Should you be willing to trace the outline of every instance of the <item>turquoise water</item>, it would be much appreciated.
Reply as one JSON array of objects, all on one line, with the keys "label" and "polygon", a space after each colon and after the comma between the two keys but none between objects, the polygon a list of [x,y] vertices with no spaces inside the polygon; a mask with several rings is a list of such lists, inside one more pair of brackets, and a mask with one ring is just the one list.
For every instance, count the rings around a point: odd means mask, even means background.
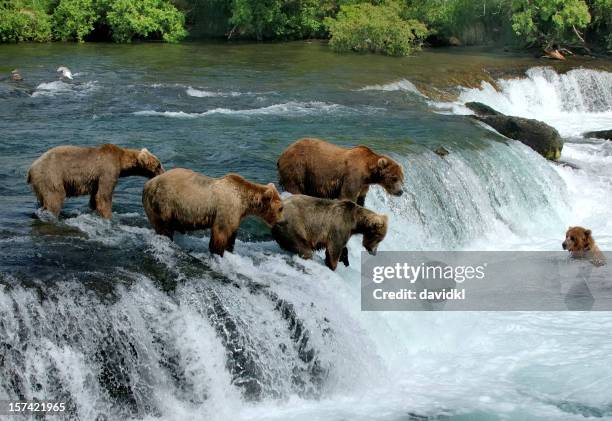
[{"label": "turquoise water", "polygon": [[[273,45],[34,45],[0,46],[2,72],[17,67],[26,81],[18,85],[0,81],[0,399],[22,397],[66,400],[78,419],[93,419],[101,413],[112,419],[421,419],[555,419],[612,418],[612,342],[608,333],[612,319],[608,313],[516,313],[392,314],[359,311],[359,238],[351,241],[351,266],[331,273],[320,256],[308,262],[280,251],[261,222],[249,220],[242,225],[236,250],[222,259],[207,254],[208,232],[180,236],[174,244],[154,234],[144,216],[140,199],[144,178],[122,178],[115,191],[112,223],[89,213],[86,198],[69,199],[58,222],[39,220],[35,199],[24,179],[29,164],[45,150],[61,144],[95,145],[108,142],[128,147],[146,147],[160,158],[166,168],[187,167],[214,177],[233,170],[256,182],[276,182],[276,158],[296,138],[315,135],[341,145],[367,144],[405,164],[407,195],[391,198],[375,187],[366,205],[391,217],[390,231],[381,250],[558,250],[567,225],[589,225],[604,250],[612,245],[610,143],[580,138],[580,132],[612,127],[611,64],[605,61],[565,63],[563,68],[542,68],[550,63],[520,56],[469,50],[427,52],[406,59],[333,54],[320,44],[296,43]],[[508,113],[539,118],[556,127],[568,139],[562,158],[579,166],[580,171],[551,164],[521,144],[510,141],[465,117],[464,101],[480,100]],[[54,69],[66,64],[75,76],[73,81],[59,81]],[[444,161],[431,151],[441,145],[452,152]]]}]

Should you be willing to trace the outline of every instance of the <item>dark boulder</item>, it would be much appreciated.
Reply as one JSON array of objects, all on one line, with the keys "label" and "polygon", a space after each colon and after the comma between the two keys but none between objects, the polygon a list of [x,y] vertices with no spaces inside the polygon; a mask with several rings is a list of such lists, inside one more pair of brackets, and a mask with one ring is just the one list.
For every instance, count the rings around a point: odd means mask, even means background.
[{"label": "dark boulder", "polygon": [[487,105],[480,102],[468,102],[464,104],[468,109],[472,110],[475,114],[480,116],[485,115],[503,115],[503,114],[495,110]]},{"label": "dark boulder", "polygon": [[608,130],[604,130],[587,132],[583,134],[584,137],[591,138],[596,138],[603,139],[612,140],[612,129]]},{"label": "dark boulder", "polygon": [[549,160],[556,160],[560,158],[564,142],[556,129],[543,122],[533,119],[511,116],[507,116],[498,112],[484,104],[471,102],[464,104],[476,113],[475,118],[490,126],[501,134],[509,138],[517,140],[528,146]]}]

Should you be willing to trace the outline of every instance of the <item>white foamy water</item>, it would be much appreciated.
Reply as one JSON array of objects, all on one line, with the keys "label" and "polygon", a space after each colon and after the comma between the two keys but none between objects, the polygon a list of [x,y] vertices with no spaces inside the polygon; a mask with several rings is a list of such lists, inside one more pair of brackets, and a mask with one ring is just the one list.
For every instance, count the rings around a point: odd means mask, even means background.
[{"label": "white foamy water", "polygon": [[[281,115],[279,116],[296,116],[315,115],[333,113],[347,113],[361,111],[352,108],[337,104],[314,101],[308,102],[296,102],[293,101],[259,108],[237,110],[224,108],[216,108],[200,113],[191,113],[180,111],[159,111],[149,110],[137,111],[132,114],[139,116],[159,116],[171,118],[182,118],[186,119],[195,118],[200,118],[215,115],[243,116],[247,117],[252,116]],[[369,107],[365,110],[370,112],[376,109]]]},{"label": "white foamy water", "polygon": [[197,88],[188,87],[186,90],[187,95],[194,97],[204,98],[211,97],[237,97],[243,95],[248,95],[251,93],[244,93],[232,91],[233,92],[212,91],[196,89]]},{"label": "white foamy water", "polygon": [[361,91],[386,91],[388,92],[393,91],[397,91],[408,92],[416,94],[420,96],[424,96],[412,82],[406,79],[403,79],[398,81],[380,85],[368,85],[358,90]]},{"label": "white foamy water", "polygon": [[76,95],[81,96],[86,95],[97,88],[97,81],[91,81],[83,83],[73,82],[68,83],[60,80],[57,81],[49,82],[39,84],[31,96],[34,97],[51,97],[61,95]]},{"label": "white foamy water", "polygon": [[612,74],[608,72],[588,69],[575,69],[563,74],[558,74],[552,68],[538,67],[527,70],[525,78],[507,79],[498,80],[499,92],[489,82],[482,82],[481,88],[464,88],[455,103],[441,103],[435,104],[442,109],[449,109],[458,114],[471,114],[472,112],[462,105],[468,101],[482,102],[507,115],[538,119],[547,123],[556,128],[562,136],[578,136],[586,131],[607,129],[611,128],[612,112]]},{"label": "white foamy water", "polygon": [[[579,138],[580,134],[588,131],[612,128],[612,73],[587,69],[575,69],[560,75],[550,68],[537,68],[528,69],[524,78],[503,79],[496,81],[499,91],[485,81],[480,88],[463,88],[458,100],[453,103],[433,103],[436,108],[449,110],[456,114],[472,114],[463,104],[472,101],[481,102],[505,114],[540,120],[556,128],[566,140],[561,159],[579,166],[577,170],[549,163],[538,157],[544,165],[549,165],[561,178],[561,182],[551,184],[561,186],[566,190],[562,195],[565,203],[556,203],[551,207],[562,216],[557,222],[562,224],[559,229],[563,232],[568,226],[581,225],[591,228],[600,244],[607,248],[612,247],[612,226],[609,222],[609,211],[612,207],[612,191],[611,142],[604,140],[589,140]],[[531,245],[541,250],[545,243],[551,248],[557,244],[550,238],[542,238],[542,245]],[[536,213],[529,219],[537,218]]]}]

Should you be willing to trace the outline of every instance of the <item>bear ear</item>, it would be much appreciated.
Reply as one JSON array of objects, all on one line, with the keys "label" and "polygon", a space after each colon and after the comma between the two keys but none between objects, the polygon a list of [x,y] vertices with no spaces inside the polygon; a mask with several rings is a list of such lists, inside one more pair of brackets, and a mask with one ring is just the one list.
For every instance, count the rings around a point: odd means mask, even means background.
[{"label": "bear ear", "polygon": [[274,184],[272,183],[268,183],[270,184],[266,185],[266,189],[263,194],[263,197],[268,200],[270,200],[274,198],[278,193]]},{"label": "bear ear", "polygon": [[148,156],[151,155],[147,148],[142,148],[138,154],[138,157],[139,159],[143,159]]},{"label": "bear ear", "polygon": [[379,168],[384,168],[388,165],[388,161],[387,158],[382,157],[378,160],[377,164]]},{"label": "bear ear", "polygon": [[586,229],[584,233],[587,238],[591,236],[591,232],[592,233],[590,229]]}]

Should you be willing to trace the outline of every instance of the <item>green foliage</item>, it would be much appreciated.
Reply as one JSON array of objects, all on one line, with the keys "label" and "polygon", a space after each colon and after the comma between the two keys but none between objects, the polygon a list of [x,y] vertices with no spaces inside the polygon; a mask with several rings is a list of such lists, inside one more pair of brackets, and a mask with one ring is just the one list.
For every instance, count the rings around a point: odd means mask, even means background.
[{"label": "green foliage", "polygon": [[331,0],[233,0],[232,5],[230,23],[232,27],[230,36],[238,36],[260,40],[267,39],[299,39],[323,35],[324,29],[322,21],[324,17],[332,13],[336,4]]},{"label": "green foliage", "polygon": [[447,44],[452,36],[464,44],[481,44],[489,42],[518,40],[533,45],[571,44],[585,40],[590,44],[599,44],[612,51],[612,0],[0,0],[0,42],[67,40],[83,41],[90,38],[108,37],[117,42],[130,42],[136,39],[159,39],[169,42],[178,42],[186,36],[186,23],[196,35],[263,40],[318,38],[330,38],[331,47],[339,51],[370,51],[393,55],[405,55],[419,47],[422,39],[430,34],[432,43]]},{"label": "green foliage", "polygon": [[118,42],[129,42],[135,39],[162,39],[167,42],[176,42],[186,37],[185,22],[185,14],[172,5],[169,0],[17,0],[0,0],[0,38],[1,42],[67,40],[83,41],[94,29],[98,24],[110,27],[112,39]]},{"label": "green foliage", "polygon": [[510,0],[407,0],[404,15],[417,19],[425,23],[433,33],[443,37],[455,36],[465,43],[484,43],[490,35],[500,36],[508,24],[510,17]]},{"label": "green foliage", "polygon": [[5,42],[35,41],[40,42],[50,41],[52,37],[50,16],[47,15],[46,10],[47,2],[35,1],[7,0],[9,1],[0,1],[0,41]]},{"label": "green foliage", "polygon": [[63,41],[72,40],[83,42],[84,38],[93,31],[95,22],[98,18],[98,14],[93,0],[61,0],[55,9],[52,16],[53,24],[53,33],[55,38]]},{"label": "green foliage", "polygon": [[512,27],[516,34],[530,44],[543,45],[548,45],[554,42],[574,42],[580,39],[576,32],[587,27],[591,19],[588,7],[584,0],[513,0]]},{"label": "green foliage", "polygon": [[428,33],[427,27],[419,21],[402,17],[399,3],[391,1],[376,5],[369,3],[349,4],[341,6],[340,10],[335,18],[326,18],[325,22],[331,34],[330,45],[334,50],[342,52],[344,51],[375,52],[396,56],[402,56],[410,54],[414,50],[420,48],[420,42]]},{"label": "green foliage", "polygon": [[592,30],[597,40],[599,40],[608,50],[612,50],[612,0],[590,0],[590,7],[592,19]]},{"label": "green foliage", "polygon": [[106,22],[111,30],[113,39],[117,42],[130,42],[136,38],[161,38],[167,42],[177,42],[187,35],[184,25],[185,15],[168,2],[163,0],[102,0],[106,10]]}]

